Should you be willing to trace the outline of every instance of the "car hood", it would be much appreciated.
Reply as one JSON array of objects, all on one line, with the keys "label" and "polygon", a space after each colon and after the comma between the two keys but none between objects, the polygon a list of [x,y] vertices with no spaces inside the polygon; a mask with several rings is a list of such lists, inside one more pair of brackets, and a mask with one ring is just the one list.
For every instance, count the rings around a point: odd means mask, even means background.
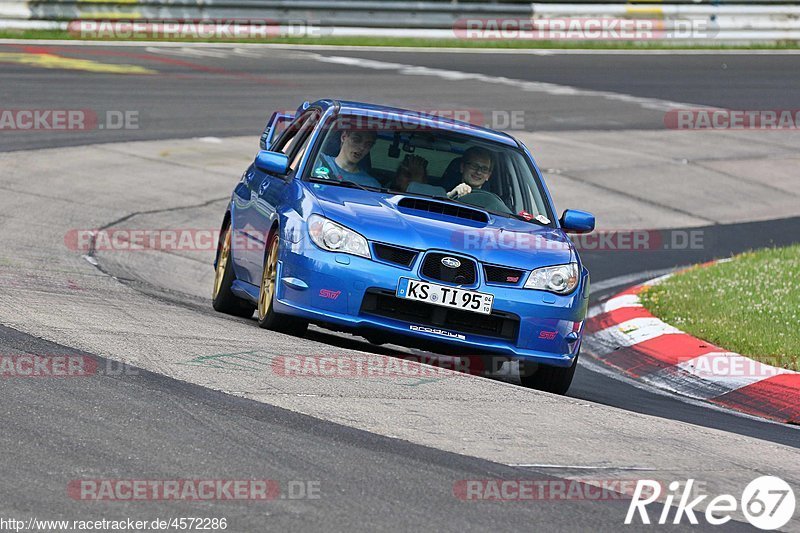
[{"label": "car hood", "polygon": [[545,266],[568,263],[576,258],[573,244],[562,230],[538,225],[520,220],[489,214],[489,222],[479,222],[400,207],[397,203],[408,196],[401,194],[388,194],[314,183],[308,188],[318,201],[320,209],[325,216],[358,232],[369,240],[420,250],[436,249],[471,256],[482,262],[528,270]]}]

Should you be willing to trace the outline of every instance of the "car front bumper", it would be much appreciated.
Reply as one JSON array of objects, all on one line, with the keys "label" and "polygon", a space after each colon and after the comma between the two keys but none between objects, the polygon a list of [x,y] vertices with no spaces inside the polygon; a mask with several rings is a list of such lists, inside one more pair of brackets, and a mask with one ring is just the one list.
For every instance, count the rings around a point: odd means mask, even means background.
[{"label": "car front bumper", "polygon": [[[487,284],[481,279],[479,286],[469,289],[494,295],[493,312],[507,323],[491,333],[474,325],[461,327],[435,318],[443,315],[434,313],[434,319],[416,319],[407,315],[393,316],[384,309],[378,314],[367,301],[378,293],[389,305],[401,277],[418,278],[419,256],[410,269],[356,256],[325,251],[304,240],[301,244],[285,241],[279,261],[278,282],[275,305],[275,311],[356,331],[377,330],[457,347],[462,356],[498,354],[528,361],[562,367],[570,366],[578,352],[588,301],[588,275],[584,269],[578,288],[570,295],[562,296],[542,291]],[[484,314],[468,313],[476,325],[489,320]],[[508,325],[516,323],[515,330],[509,334]],[[460,311],[462,325],[467,323],[463,320],[464,311]]]}]

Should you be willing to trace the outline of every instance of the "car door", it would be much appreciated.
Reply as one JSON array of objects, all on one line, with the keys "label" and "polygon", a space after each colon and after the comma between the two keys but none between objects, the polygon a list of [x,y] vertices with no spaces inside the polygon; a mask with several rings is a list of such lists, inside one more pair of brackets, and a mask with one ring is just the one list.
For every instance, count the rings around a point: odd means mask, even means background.
[{"label": "car door", "polygon": [[319,119],[319,111],[310,110],[297,119],[272,146],[272,150],[286,154],[290,161],[290,173],[286,176],[278,176],[252,167],[253,177],[250,182],[251,203],[241,221],[248,244],[244,257],[247,264],[249,283],[259,284],[262,271],[265,251],[269,232],[273,224],[277,220],[281,202],[285,195],[286,190],[308,144],[311,134]]},{"label": "car door", "polygon": [[253,268],[250,263],[249,250],[257,245],[258,241],[254,241],[250,231],[250,227],[247,222],[249,213],[252,209],[254,198],[252,192],[252,182],[255,177],[255,167],[251,164],[242,176],[241,181],[235,186],[231,211],[231,227],[232,231],[231,248],[232,262],[237,280],[252,283],[251,274]]}]

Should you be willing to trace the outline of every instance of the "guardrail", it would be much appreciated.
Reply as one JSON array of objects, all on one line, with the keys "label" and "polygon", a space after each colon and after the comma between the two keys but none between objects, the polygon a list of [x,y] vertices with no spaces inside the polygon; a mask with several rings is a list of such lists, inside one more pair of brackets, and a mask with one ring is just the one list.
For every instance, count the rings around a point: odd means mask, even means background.
[{"label": "guardrail", "polygon": [[[521,28],[526,20],[545,24],[556,19],[595,19],[650,20],[658,23],[661,38],[695,41],[713,40],[718,42],[800,40],[800,6],[792,3],[779,4],[780,0],[730,0],[699,3],[681,0],[673,0],[668,4],[653,2],[634,3],[612,0],[602,3],[561,3],[544,0],[535,3],[506,0],[499,2],[472,2],[444,0],[419,2],[339,0],[16,0],[0,0],[0,26],[13,27],[66,28],[66,21],[84,20],[183,21],[265,21],[281,26],[300,22],[325,28],[323,35],[446,38],[471,38],[461,30],[472,25],[490,27],[492,21],[519,21]],[[703,34],[673,31],[688,27],[705,27]],[[497,39],[509,38],[501,33],[486,38]],[[515,38],[527,38],[519,32]]]}]

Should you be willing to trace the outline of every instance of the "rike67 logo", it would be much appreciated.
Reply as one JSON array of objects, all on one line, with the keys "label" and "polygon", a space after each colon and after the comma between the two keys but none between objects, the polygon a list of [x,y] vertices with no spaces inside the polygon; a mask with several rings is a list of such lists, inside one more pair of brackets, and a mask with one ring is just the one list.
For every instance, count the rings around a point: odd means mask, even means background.
[{"label": "rike67 logo", "polygon": [[[739,509],[750,524],[761,530],[773,530],[783,527],[793,518],[796,504],[795,495],[789,484],[776,476],[762,476],[749,483],[738,501],[732,494],[723,494],[715,497],[705,504],[705,512],[701,513],[697,509],[709,495],[703,494],[692,499],[694,479],[687,480],[685,484],[675,481],[671,482],[663,500],[663,506],[660,515],[652,521],[662,525],[670,523],[670,514],[675,506],[671,524],[681,524],[685,516],[690,524],[697,525],[699,513],[709,525],[724,525],[732,519],[731,515]],[[638,523],[651,524],[651,519],[646,506],[657,501],[662,495],[662,485],[656,480],[638,480],[625,520],[626,525]],[[678,493],[683,486],[682,493]]]}]

